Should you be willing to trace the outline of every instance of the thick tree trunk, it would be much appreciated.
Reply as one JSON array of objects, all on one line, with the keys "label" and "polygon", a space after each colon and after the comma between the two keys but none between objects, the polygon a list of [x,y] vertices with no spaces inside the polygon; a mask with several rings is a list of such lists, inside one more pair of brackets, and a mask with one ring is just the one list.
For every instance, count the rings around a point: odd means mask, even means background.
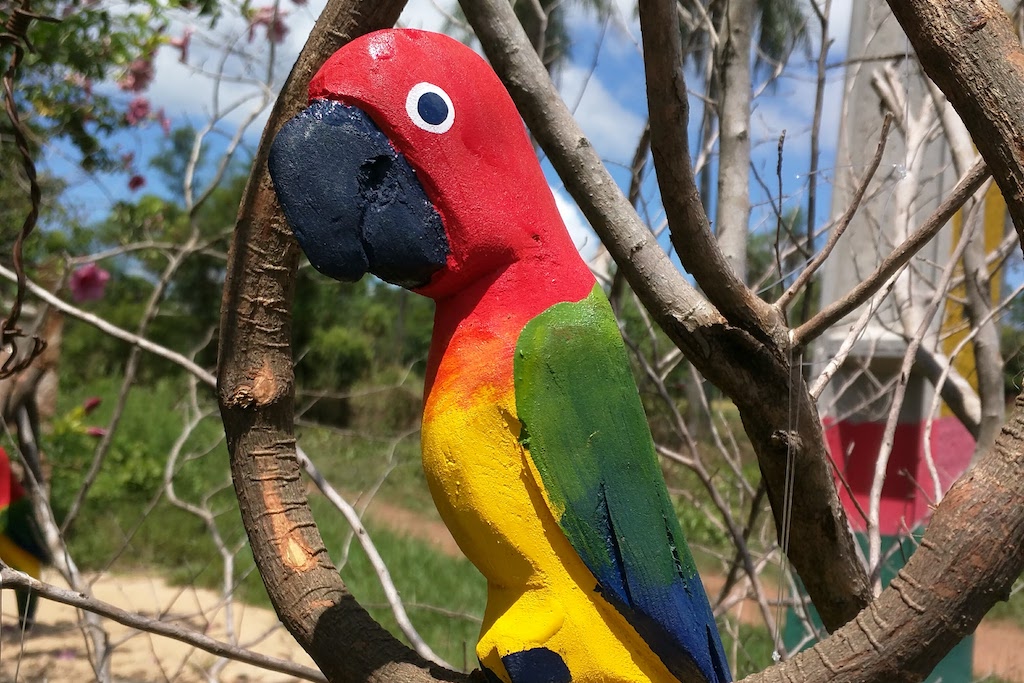
[{"label": "thick tree trunk", "polygon": [[281,212],[266,168],[270,143],[282,124],[306,106],[308,81],[328,56],[352,38],[377,29],[393,26],[405,4],[405,0],[334,0],[327,5],[282,90],[265,129],[240,209],[229,257],[221,314],[221,337],[218,376],[220,405],[229,447],[234,484],[255,560],[273,603],[283,623],[331,681],[431,681],[434,673],[448,681],[466,678],[434,668],[383,629],[354,601],[330,560],[309,508],[295,455],[293,375],[291,349],[291,309],[298,250]]}]

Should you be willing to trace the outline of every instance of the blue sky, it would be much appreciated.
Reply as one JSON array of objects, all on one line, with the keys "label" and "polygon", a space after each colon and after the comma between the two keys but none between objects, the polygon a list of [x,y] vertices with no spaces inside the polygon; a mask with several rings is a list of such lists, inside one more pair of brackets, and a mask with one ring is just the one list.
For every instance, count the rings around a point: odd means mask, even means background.
[{"label": "blue sky", "polygon": [[[571,62],[562,69],[558,85],[570,107],[578,102],[576,118],[622,187],[628,185],[628,165],[647,114],[638,26],[629,0],[616,0],[617,11],[605,30],[590,16],[576,10],[572,23],[574,43]],[[227,70],[239,79],[265,70],[267,44],[260,34],[249,44],[244,20],[236,19],[219,23],[216,37],[204,39],[202,26],[194,39],[188,66],[179,63],[176,49],[163,47],[156,57],[157,78],[147,95],[155,109],[164,109],[174,124],[204,125],[214,108],[214,80],[201,72],[215,69],[225,43],[247,53],[227,62]],[[806,186],[815,83],[813,66],[799,54],[782,78],[757,99],[751,126],[755,167],[775,187],[776,143],[781,130],[787,131],[783,170],[783,187],[787,209],[806,202]],[[103,217],[112,200],[132,197],[127,188],[127,175],[86,177],[78,170],[65,144],[50,147],[45,160],[47,169],[72,181],[73,196],[93,218]],[[842,69],[831,69],[827,86],[821,140],[822,144],[818,225],[828,218],[831,174],[842,98]],[[304,42],[325,0],[316,0],[300,7],[287,2],[289,34],[276,49],[279,55],[275,78],[279,85]],[[215,155],[255,105],[244,98],[259,98],[261,90],[249,84],[222,80],[218,92],[221,102],[244,102],[217,126],[223,133],[211,141],[211,154]],[[455,0],[411,0],[399,23],[404,26],[435,30],[441,27]],[[550,182],[569,228],[586,252],[597,243],[555,174],[546,166]],[[164,144],[158,126],[118,135],[112,142],[142,160]],[[830,62],[840,61],[845,54],[851,0],[833,2]],[[774,229],[774,217],[752,175],[753,229]],[[662,220],[653,176],[644,187],[653,224]],[[266,113],[253,121],[244,136],[244,145],[253,148],[257,144]],[[150,172],[145,192],[169,193]],[[700,100],[692,97],[691,121],[699,120]],[[167,34],[180,34],[185,25],[172,25]]]}]

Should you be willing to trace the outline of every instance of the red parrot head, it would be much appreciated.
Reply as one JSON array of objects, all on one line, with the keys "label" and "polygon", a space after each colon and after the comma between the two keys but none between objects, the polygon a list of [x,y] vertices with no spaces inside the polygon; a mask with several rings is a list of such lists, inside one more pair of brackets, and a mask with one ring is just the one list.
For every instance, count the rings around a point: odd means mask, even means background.
[{"label": "red parrot head", "polygon": [[347,44],[327,61],[310,83],[310,107],[283,126],[272,145],[269,169],[284,212],[310,262],[325,274],[343,280],[356,280],[369,271],[385,280],[438,298],[542,248],[546,259],[577,258],[515,106],[501,82],[481,57],[464,45],[441,34],[399,29],[375,32]]}]

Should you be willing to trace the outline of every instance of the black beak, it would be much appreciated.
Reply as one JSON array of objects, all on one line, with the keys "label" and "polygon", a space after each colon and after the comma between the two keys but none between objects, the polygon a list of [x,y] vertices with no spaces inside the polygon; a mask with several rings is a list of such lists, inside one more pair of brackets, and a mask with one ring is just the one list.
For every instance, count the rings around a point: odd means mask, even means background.
[{"label": "black beak", "polygon": [[449,248],[441,219],[403,155],[396,151],[382,131],[360,109],[329,100],[319,100],[284,125],[273,141],[268,162],[271,178],[286,217],[300,245],[314,267],[326,275],[344,281],[357,281],[368,271],[389,282],[412,289],[428,284],[433,274],[445,266]]}]

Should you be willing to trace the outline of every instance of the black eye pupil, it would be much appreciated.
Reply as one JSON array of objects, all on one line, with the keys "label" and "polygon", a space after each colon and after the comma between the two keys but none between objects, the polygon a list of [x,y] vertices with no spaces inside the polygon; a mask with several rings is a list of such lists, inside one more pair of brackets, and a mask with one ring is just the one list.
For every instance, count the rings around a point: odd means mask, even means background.
[{"label": "black eye pupil", "polygon": [[445,121],[449,111],[448,106],[442,97],[436,93],[432,92],[426,92],[420,96],[417,105],[417,110],[421,118],[427,123],[433,125],[438,125]]}]

